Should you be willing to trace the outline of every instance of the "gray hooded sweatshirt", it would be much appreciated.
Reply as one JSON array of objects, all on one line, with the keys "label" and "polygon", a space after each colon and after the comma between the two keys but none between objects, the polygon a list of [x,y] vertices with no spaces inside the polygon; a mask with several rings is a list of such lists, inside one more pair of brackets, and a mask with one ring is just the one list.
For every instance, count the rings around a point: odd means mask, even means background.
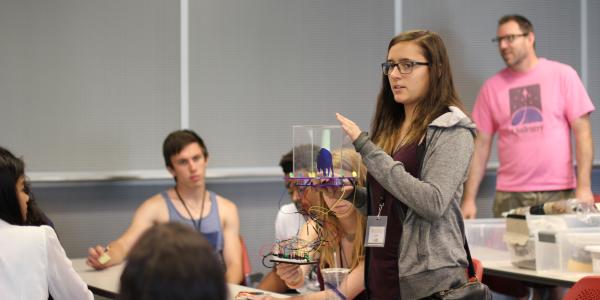
[{"label": "gray hooded sweatshirt", "polygon": [[[403,219],[403,232],[400,243],[398,256],[399,280],[402,300],[420,299],[436,292],[448,289],[466,281],[466,269],[468,265],[461,230],[464,226],[460,206],[463,190],[463,184],[467,179],[470,161],[474,150],[475,125],[459,108],[451,106],[448,112],[437,118],[428,126],[425,143],[426,150],[422,162],[420,178],[415,178],[407,172],[401,162],[396,161],[372,142],[366,133],[362,133],[354,143],[355,148],[360,153],[369,173],[386,190],[409,207]],[[367,197],[365,189],[357,191],[361,197]]]}]

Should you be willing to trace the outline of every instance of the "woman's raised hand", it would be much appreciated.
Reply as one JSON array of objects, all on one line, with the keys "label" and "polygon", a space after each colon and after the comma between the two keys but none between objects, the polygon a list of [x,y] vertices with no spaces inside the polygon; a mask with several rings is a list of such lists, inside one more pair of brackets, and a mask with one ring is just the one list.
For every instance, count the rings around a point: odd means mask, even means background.
[{"label": "woman's raised hand", "polygon": [[357,139],[361,132],[361,129],[351,120],[345,117],[339,113],[336,113],[336,117],[337,119],[340,123],[342,127],[342,128],[352,141],[353,142]]}]

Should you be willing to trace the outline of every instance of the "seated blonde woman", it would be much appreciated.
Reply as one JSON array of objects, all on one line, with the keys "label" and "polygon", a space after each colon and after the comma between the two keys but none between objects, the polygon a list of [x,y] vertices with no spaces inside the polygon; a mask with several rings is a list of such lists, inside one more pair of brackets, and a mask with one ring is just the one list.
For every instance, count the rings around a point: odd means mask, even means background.
[{"label": "seated blonde woman", "polygon": [[[320,270],[337,267],[351,269],[349,274],[336,293],[341,293],[348,299],[366,299],[365,290],[363,279],[364,275],[364,249],[363,245],[365,225],[365,215],[360,212],[353,203],[353,195],[343,194],[343,188],[329,189],[321,189],[320,193],[321,201],[319,205],[311,208],[311,215],[316,216],[316,220],[312,219],[308,221],[300,231],[299,238],[307,241],[311,244],[321,244],[318,248],[309,253],[313,259],[318,260]],[[342,167],[344,174],[350,174],[354,171],[358,176],[355,184],[363,186],[366,172],[360,161],[360,156],[353,150],[343,150],[333,152],[333,165]],[[280,263],[277,267],[277,273],[291,289],[303,287],[305,276],[310,270],[310,266]],[[292,299],[327,299],[327,293],[335,293],[330,290],[324,291],[298,296]],[[337,169],[337,175],[342,171]]]}]

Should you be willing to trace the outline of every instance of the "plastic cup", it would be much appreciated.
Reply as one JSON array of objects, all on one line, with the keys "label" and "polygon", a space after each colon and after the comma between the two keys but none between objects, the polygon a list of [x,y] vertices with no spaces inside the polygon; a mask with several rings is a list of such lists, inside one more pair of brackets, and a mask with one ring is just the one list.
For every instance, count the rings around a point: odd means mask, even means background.
[{"label": "plastic cup", "polygon": [[342,292],[340,291],[340,287],[350,270],[346,268],[326,268],[321,270],[325,286],[325,290],[327,294],[327,300],[334,300],[345,299]]}]

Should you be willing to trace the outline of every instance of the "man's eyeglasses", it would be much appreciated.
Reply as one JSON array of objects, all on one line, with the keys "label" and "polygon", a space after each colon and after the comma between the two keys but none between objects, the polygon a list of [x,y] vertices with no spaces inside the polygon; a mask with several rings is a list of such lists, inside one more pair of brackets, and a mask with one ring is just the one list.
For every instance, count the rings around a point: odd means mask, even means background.
[{"label": "man's eyeglasses", "polygon": [[415,66],[416,65],[422,65],[429,66],[430,64],[431,63],[423,62],[419,62],[411,60],[403,60],[396,63],[390,61],[382,63],[382,70],[384,75],[388,75],[397,67],[400,73],[403,74],[410,74]]},{"label": "man's eyeglasses", "polygon": [[516,38],[520,37],[524,37],[528,35],[530,33],[526,32],[528,33],[517,34],[513,34],[502,36],[497,36],[491,39],[493,40],[490,40],[494,43],[501,44],[503,40],[505,40],[509,43],[512,43]]}]

